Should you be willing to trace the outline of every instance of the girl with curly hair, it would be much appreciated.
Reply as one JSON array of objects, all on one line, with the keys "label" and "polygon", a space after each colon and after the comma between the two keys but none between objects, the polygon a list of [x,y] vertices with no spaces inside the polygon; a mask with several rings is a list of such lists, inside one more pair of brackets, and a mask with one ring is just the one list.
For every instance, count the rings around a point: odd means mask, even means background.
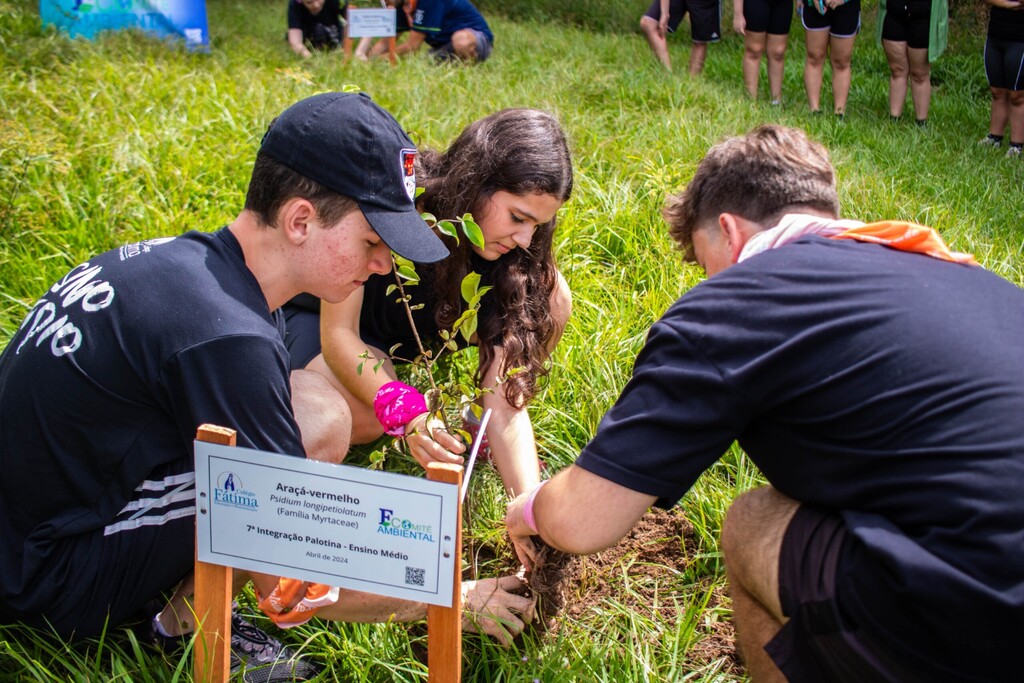
[{"label": "girl with curly hair", "polygon": [[[449,329],[464,310],[460,284],[469,272],[481,274],[481,285],[494,287],[482,299],[477,330],[469,342],[478,348],[479,361],[474,380],[484,392],[481,406],[492,411],[486,432],[490,453],[508,492],[515,494],[531,489],[540,479],[539,459],[527,407],[547,372],[546,362],[560,338],[571,312],[571,292],[556,266],[552,246],[557,211],[572,194],[573,174],[566,137],[554,116],[532,109],[506,109],[469,124],[446,151],[422,150],[417,161],[418,207],[442,220],[471,213],[484,235],[483,247],[442,235],[452,255],[438,263],[416,266],[421,282],[408,290],[417,332],[427,347],[438,350],[445,344],[438,331]],[[321,304],[318,313],[289,306],[287,340],[294,365],[323,373],[346,399],[352,411],[352,443],[370,443],[385,431],[373,404],[382,388],[397,377],[392,363],[413,360],[420,354],[405,308],[388,289],[395,282],[393,274],[371,276],[364,286],[340,304]],[[427,423],[428,413],[422,412],[407,422],[402,430],[412,455],[424,467],[432,461],[462,463],[465,447],[460,439]],[[385,362],[377,371],[363,357],[366,351]],[[318,317],[320,335],[310,333]]]}]

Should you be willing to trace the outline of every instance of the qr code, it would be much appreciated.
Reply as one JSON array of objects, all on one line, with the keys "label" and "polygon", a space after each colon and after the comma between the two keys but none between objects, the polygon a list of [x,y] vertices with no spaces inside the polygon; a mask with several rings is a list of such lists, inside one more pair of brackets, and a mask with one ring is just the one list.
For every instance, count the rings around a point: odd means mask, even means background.
[{"label": "qr code", "polygon": [[411,567],[407,566],[405,569],[405,582],[407,585],[420,586],[424,586],[425,580],[425,569]]}]

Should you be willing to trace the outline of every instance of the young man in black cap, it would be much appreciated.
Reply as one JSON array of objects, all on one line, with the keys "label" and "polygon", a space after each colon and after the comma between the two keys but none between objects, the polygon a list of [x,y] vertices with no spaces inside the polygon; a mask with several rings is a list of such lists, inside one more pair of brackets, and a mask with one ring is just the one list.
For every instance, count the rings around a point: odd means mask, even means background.
[{"label": "young man in black cap", "polygon": [[[126,620],[190,575],[194,556],[194,469],[192,442],[199,424],[214,423],[237,429],[239,446],[338,463],[349,448],[350,414],[344,401],[313,373],[290,371],[277,308],[301,291],[339,303],[374,273],[389,272],[392,250],[413,261],[432,263],[448,253],[414,208],[413,144],[393,117],[363,94],[327,93],[294,104],[271,124],[256,159],[243,211],[224,229],[128,244],[75,267],[37,302],[0,357],[0,539],[0,623],[20,622],[48,629],[67,639],[89,638]],[[309,675],[311,670],[254,627],[236,620],[232,648],[249,665],[268,664],[275,669],[260,680]],[[519,580],[508,577],[468,586],[467,608],[481,610],[474,625],[504,640],[508,635],[493,618],[529,612],[529,600],[504,591]],[[415,619],[426,613],[422,605],[344,591],[323,616],[339,619]],[[176,637],[191,629],[186,587],[152,623],[156,633]],[[263,596],[273,593],[278,577],[253,576]],[[505,623],[514,633],[520,621]]]},{"label": "young man in black cap", "polygon": [[712,147],[683,193],[670,198],[665,211],[670,233],[686,255],[705,270],[709,278],[683,295],[652,328],[627,386],[573,466],[511,503],[505,522],[526,563],[536,554],[529,537],[539,533],[548,544],[570,552],[593,553],[618,542],[652,505],[671,508],[735,440],[771,483],[737,497],[723,523],[721,545],[728,575],[738,642],[752,680],[818,683],[1016,681],[1022,677],[1015,649],[1024,637],[1024,408],[1024,291],[981,267],[969,255],[952,252],[931,228],[893,220],[869,224],[840,219],[834,172],[824,149],[797,130],[768,125]]}]

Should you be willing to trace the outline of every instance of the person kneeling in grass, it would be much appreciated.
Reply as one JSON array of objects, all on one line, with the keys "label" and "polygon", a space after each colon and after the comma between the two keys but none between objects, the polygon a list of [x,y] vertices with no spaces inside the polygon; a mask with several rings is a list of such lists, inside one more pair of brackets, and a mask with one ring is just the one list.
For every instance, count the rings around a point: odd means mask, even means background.
[{"label": "person kneeling in grass", "polygon": [[[413,202],[415,146],[395,120],[364,94],[324,93],[292,105],[269,126],[257,155],[244,207],[231,224],[215,232],[146,240],[101,254],[72,269],[37,302],[0,357],[0,584],[0,624],[20,623],[51,631],[64,640],[90,638],[137,617],[151,602],[179,587],[169,604],[151,619],[154,641],[163,642],[193,630],[188,598],[195,553],[195,473],[192,446],[198,426],[208,422],[237,430],[238,446],[338,463],[348,451],[352,420],[348,406],[320,375],[306,371],[290,372],[279,307],[302,291],[339,304],[372,275],[390,272],[392,250],[413,261],[426,263],[445,258],[449,252],[422,219]],[[281,625],[296,624],[318,612],[325,618],[355,621],[415,620],[426,616],[425,604],[253,574],[263,609]],[[533,601],[514,593],[522,581],[512,575],[465,585],[466,625],[508,643],[531,617]],[[317,669],[235,614],[231,644],[235,669],[259,669],[245,680],[306,680]]]},{"label": "person kneeling in grass", "polygon": [[534,535],[568,553],[593,554],[621,540],[652,505],[672,507],[736,439],[770,484],[739,495],[725,515],[721,540],[740,649],[753,681],[1012,681],[1021,675],[1016,649],[1024,633],[1024,409],[1024,291],[948,248],[934,230],[910,223],[841,221],[834,172],[824,149],[797,130],[767,125],[711,148],[683,193],[670,198],[664,216],[685,257],[705,269],[708,278],[683,295],[651,329],[628,384],[574,464],[510,504],[505,524],[523,562],[535,563]]},{"label": "person kneeling in grass", "polygon": [[394,5],[401,9],[408,5],[412,6],[410,29],[406,38],[397,48],[397,54],[404,55],[417,52],[425,41],[430,48],[430,55],[440,62],[455,60],[470,63],[479,63],[489,58],[493,47],[494,37],[488,24],[477,8],[467,0],[419,0],[413,3],[408,0],[399,0]]}]

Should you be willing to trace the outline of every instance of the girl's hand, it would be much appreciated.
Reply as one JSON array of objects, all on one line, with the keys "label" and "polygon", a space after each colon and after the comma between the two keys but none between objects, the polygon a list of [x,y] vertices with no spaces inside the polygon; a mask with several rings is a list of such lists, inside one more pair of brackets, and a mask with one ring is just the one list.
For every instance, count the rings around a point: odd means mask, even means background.
[{"label": "girl's hand", "polygon": [[429,413],[422,413],[407,424],[405,430],[406,435],[405,439],[411,454],[418,463],[425,469],[429,463],[434,462],[463,465],[464,459],[460,454],[464,453],[465,447],[461,440],[445,431],[443,422]]},{"label": "girl's hand", "polygon": [[526,597],[520,594],[526,591],[527,586],[522,576],[510,575],[494,579],[486,579],[462,583],[463,613],[463,629],[472,632],[482,632],[495,638],[504,647],[509,647],[514,639],[535,616],[536,597]]}]

